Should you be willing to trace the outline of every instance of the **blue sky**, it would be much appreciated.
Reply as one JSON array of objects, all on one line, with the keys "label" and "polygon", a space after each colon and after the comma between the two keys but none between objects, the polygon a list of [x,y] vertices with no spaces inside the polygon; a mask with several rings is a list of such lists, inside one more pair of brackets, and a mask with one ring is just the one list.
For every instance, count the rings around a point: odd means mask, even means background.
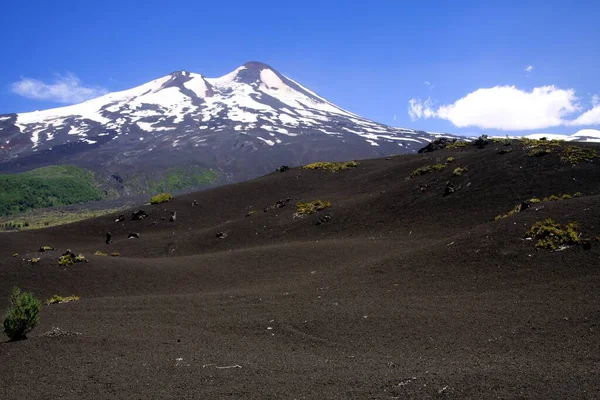
[{"label": "blue sky", "polygon": [[[249,60],[263,61],[345,109],[382,123],[432,131],[461,133],[498,132],[505,134],[540,132],[571,133],[583,128],[600,128],[600,3],[596,1],[422,1],[416,2],[394,1],[244,1],[78,1],[38,2],[10,2],[2,8],[3,22],[0,26],[3,60],[0,64],[0,113],[22,112],[59,106],[106,91],[124,90],[181,69],[213,77],[224,75]],[[58,81],[76,93],[40,94],[35,85],[53,85]]]}]

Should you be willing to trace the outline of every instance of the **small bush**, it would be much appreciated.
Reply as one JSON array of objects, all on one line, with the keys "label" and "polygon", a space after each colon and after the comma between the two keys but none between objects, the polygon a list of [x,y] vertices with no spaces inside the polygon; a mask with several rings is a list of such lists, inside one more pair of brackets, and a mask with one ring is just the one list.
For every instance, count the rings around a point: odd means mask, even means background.
[{"label": "small bush", "polygon": [[118,252],[114,252],[110,254],[112,257],[119,257],[120,255],[120,253]]},{"label": "small bush", "polygon": [[56,250],[53,247],[49,246],[42,246],[41,248],[40,246],[39,252],[43,252]]},{"label": "small bush", "polygon": [[304,203],[297,203],[296,206],[297,210],[295,214],[300,215],[312,214],[322,210],[331,206],[331,204],[329,201],[316,200]]},{"label": "small bush", "polygon": [[60,256],[58,260],[58,265],[66,267],[70,266],[74,263],[73,258],[69,255],[62,255],[64,256]]},{"label": "small bush", "polygon": [[3,321],[4,331],[11,340],[16,340],[25,339],[27,334],[33,330],[39,321],[39,313],[41,306],[40,301],[28,292],[22,292],[16,287],[13,289],[9,299],[9,307]]},{"label": "small bush", "polygon": [[446,161],[446,163],[451,163],[455,161],[455,158],[453,157],[448,157]]},{"label": "small bush", "polygon": [[458,140],[446,146],[445,148],[449,149],[462,148],[467,146],[468,144],[468,142],[464,141],[458,141]]},{"label": "small bush", "polygon": [[346,170],[357,167],[359,163],[355,161],[350,161],[346,162],[317,162],[306,165],[303,167],[304,169],[321,170],[325,170],[335,172]]},{"label": "small bush", "polygon": [[107,253],[101,252],[102,251],[97,251],[93,254],[96,256],[107,256]]},{"label": "small bush", "polygon": [[17,253],[13,253],[12,257],[16,257],[20,254]]},{"label": "small bush", "polygon": [[580,197],[584,195],[580,192],[577,192],[573,194],[573,197]]},{"label": "small bush", "polygon": [[153,204],[158,204],[162,203],[167,202],[173,199],[173,197],[171,193],[160,193],[150,199],[150,203]]},{"label": "small bush", "polygon": [[570,163],[571,165],[575,165],[584,162],[592,162],[595,158],[599,157],[596,150],[590,148],[586,148],[575,146],[569,146],[560,153],[560,157],[561,161]]},{"label": "small bush", "polygon": [[458,167],[454,169],[453,174],[455,176],[461,176],[466,172],[469,170],[466,167],[462,168],[463,167]]},{"label": "small bush", "polygon": [[34,257],[29,260],[29,263],[34,264],[38,263],[41,259],[40,257]]},{"label": "small bush", "polygon": [[579,225],[575,222],[570,222],[563,226],[550,219],[536,222],[525,234],[525,237],[530,238],[537,239],[536,247],[552,250],[557,250],[569,245],[574,245],[579,243],[579,234],[577,231]]},{"label": "small bush", "polygon": [[54,296],[45,302],[46,305],[64,303],[72,301],[76,301],[80,300],[80,297],[75,295],[63,297],[58,295],[52,295]]},{"label": "small bush", "polygon": [[548,148],[534,148],[529,151],[528,156],[533,157],[541,157],[546,155],[552,153],[552,150]]},{"label": "small bush", "polygon": [[440,171],[444,169],[446,166],[446,164],[436,163],[438,164],[428,165],[418,168],[411,173],[410,177],[412,178],[429,173],[436,171]]},{"label": "small bush", "polygon": [[570,199],[573,197],[569,194],[562,194],[560,198],[564,200],[569,199]]},{"label": "small bush", "polygon": [[87,262],[87,259],[82,254],[78,254],[80,255],[77,255],[74,259],[75,262]]}]

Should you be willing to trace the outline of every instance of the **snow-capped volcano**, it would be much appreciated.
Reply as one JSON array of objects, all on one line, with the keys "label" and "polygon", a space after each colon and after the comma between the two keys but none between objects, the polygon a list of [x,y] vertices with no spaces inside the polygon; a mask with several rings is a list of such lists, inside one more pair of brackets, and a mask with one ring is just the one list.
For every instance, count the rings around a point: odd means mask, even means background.
[{"label": "snow-capped volcano", "polygon": [[415,151],[437,136],[420,131],[390,127],[362,118],[331,103],[300,84],[261,62],[250,62],[221,77],[212,78],[186,71],[178,71],[129,90],[111,93],[76,105],[28,113],[0,115],[0,169],[9,170],[60,162],[78,164],[98,170],[117,170],[142,164],[152,168],[191,163],[219,169],[232,180],[243,179],[270,171],[279,164],[293,165],[317,160],[363,158]]}]

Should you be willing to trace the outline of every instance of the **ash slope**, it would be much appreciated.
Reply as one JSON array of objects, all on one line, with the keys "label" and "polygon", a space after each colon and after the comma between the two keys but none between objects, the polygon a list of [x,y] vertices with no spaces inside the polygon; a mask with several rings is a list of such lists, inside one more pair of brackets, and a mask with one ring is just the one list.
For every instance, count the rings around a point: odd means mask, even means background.
[{"label": "ash slope", "polygon": [[[538,250],[522,236],[533,222],[551,217],[561,223],[579,221],[585,237],[600,236],[600,171],[597,162],[572,166],[560,162],[556,154],[530,158],[521,147],[501,156],[494,145],[482,150],[471,148],[364,161],[357,169],[336,173],[297,169],[180,197],[169,203],[145,208],[151,215],[147,220],[115,223],[112,215],[56,228],[2,235],[0,297],[4,300],[13,284],[32,291],[44,299],[54,294],[82,296],[82,301],[45,307],[40,325],[27,341],[0,344],[0,394],[4,399],[60,397],[69,398],[254,398],[258,399],[523,398],[539,399],[598,398],[600,394],[598,359],[600,316],[600,244],[594,243],[589,251],[577,246],[558,253]],[[64,269],[56,266],[56,254],[41,254],[42,260],[33,267],[24,261],[42,244],[84,253],[91,262]],[[333,202],[330,209],[303,219],[293,218],[294,205],[262,211],[279,200],[305,201],[319,198]],[[580,191],[583,197],[544,203],[500,221],[493,220],[525,199]],[[464,176],[454,177],[450,166],[442,172],[406,179],[414,169],[453,156],[456,166],[469,167]],[[53,338],[41,336],[55,326],[81,335]],[[96,250],[121,252],[121,258],[92,256]],[[447,180],[461,190],[443,197]],[[330,212],[332,220],[317,226],[316,218]],[[103,242],[106,231],[112,231],[114,243],[106,247]],[[140,232],[140,239],[126,239],[128,232]],[[171,210],[177,211],[177,221],[167,222]],[[217,239],[217,232],[228,233],[227,239]]]},{"label": "ash slope", "polygon": [[196,164],[220,170],[228,180],[239,180],[267,173],[282,164],[299,165],[315,161],[373,157],[414,151],[438,135],[407,129],[393,128],[367,120],[340,108],[265,64],[257,62],[250,62],[219,78],[207,78],[199,74],[183,71],[176,72],[129,90],[109,94],[77,105],[22,114],[0,115],[0,168],[8,171],[56,163],[71,163],[108,174],[140,169],[162,169],[169,166]]}]

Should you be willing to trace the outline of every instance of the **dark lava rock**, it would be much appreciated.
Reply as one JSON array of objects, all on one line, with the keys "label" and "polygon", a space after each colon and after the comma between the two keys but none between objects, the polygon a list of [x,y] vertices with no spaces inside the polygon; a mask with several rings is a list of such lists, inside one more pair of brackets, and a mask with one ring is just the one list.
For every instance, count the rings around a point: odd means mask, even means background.
[{"label": "dark lava rock", "polygon": [[116,218],[115,222],[119,223],[117,222],[121,222],[125,220],[125,215],[121,214],[122,215],[119,215],[117,219]]},{"label": "dark lava rock", "polygon": [[220,232],[216,234],[216,237],[220,239],[225,239],[228,235],[226,233]]},{"label": "dark lava rock", "polygon": [[134,238],[138,238],[140,237],[139,233],[132,232],[134,233],[131,233],[128,235],[128,239]]},{"label": "dark lava rock", "polygon": [[318,218],[315,224],[317,226],[327,222],[330,221],[331,217],[331,215],[329,214],[327,214],[323,216]]},{"label": "dark lava rock", "polygon": [[485,135],[481,135],[478,139],[476,139],[473,143],[477,148],[482,149],[486,147],[489,143],[488,136],[484,134]]},{"label": "dark lava rock", "polygon": [[290,169],[289,166],[285,165],[283,165],[275,170],[278,172],[285,172],[289,170]]},{"label": "dark lava rock", "polygon": [[107,232],[106,235],[106,241],[105,239],[106,244],[110,244],[112,240],[112,236],[110,232]]},{"label": "dark lava rock", "polygon": [[169,221],[172,222],[174,222],[176,219],[176,213],[174,210],[171,214]]},{"label": "dark lava rock", "polygon": [[443,137],[441,137],[429,143],[424,147],[418,150],[418,153],[422,153],[431,152],[443,149],[447,146],[455,142],[456,142],[457,139],[451,139]]},{"label": "dark lava rock", "polygon": [[136,220],[141,220],[147,217],[148,215],[145,211],[141,210],[139,210],[131,214],[131,219],[135,221]]}]

